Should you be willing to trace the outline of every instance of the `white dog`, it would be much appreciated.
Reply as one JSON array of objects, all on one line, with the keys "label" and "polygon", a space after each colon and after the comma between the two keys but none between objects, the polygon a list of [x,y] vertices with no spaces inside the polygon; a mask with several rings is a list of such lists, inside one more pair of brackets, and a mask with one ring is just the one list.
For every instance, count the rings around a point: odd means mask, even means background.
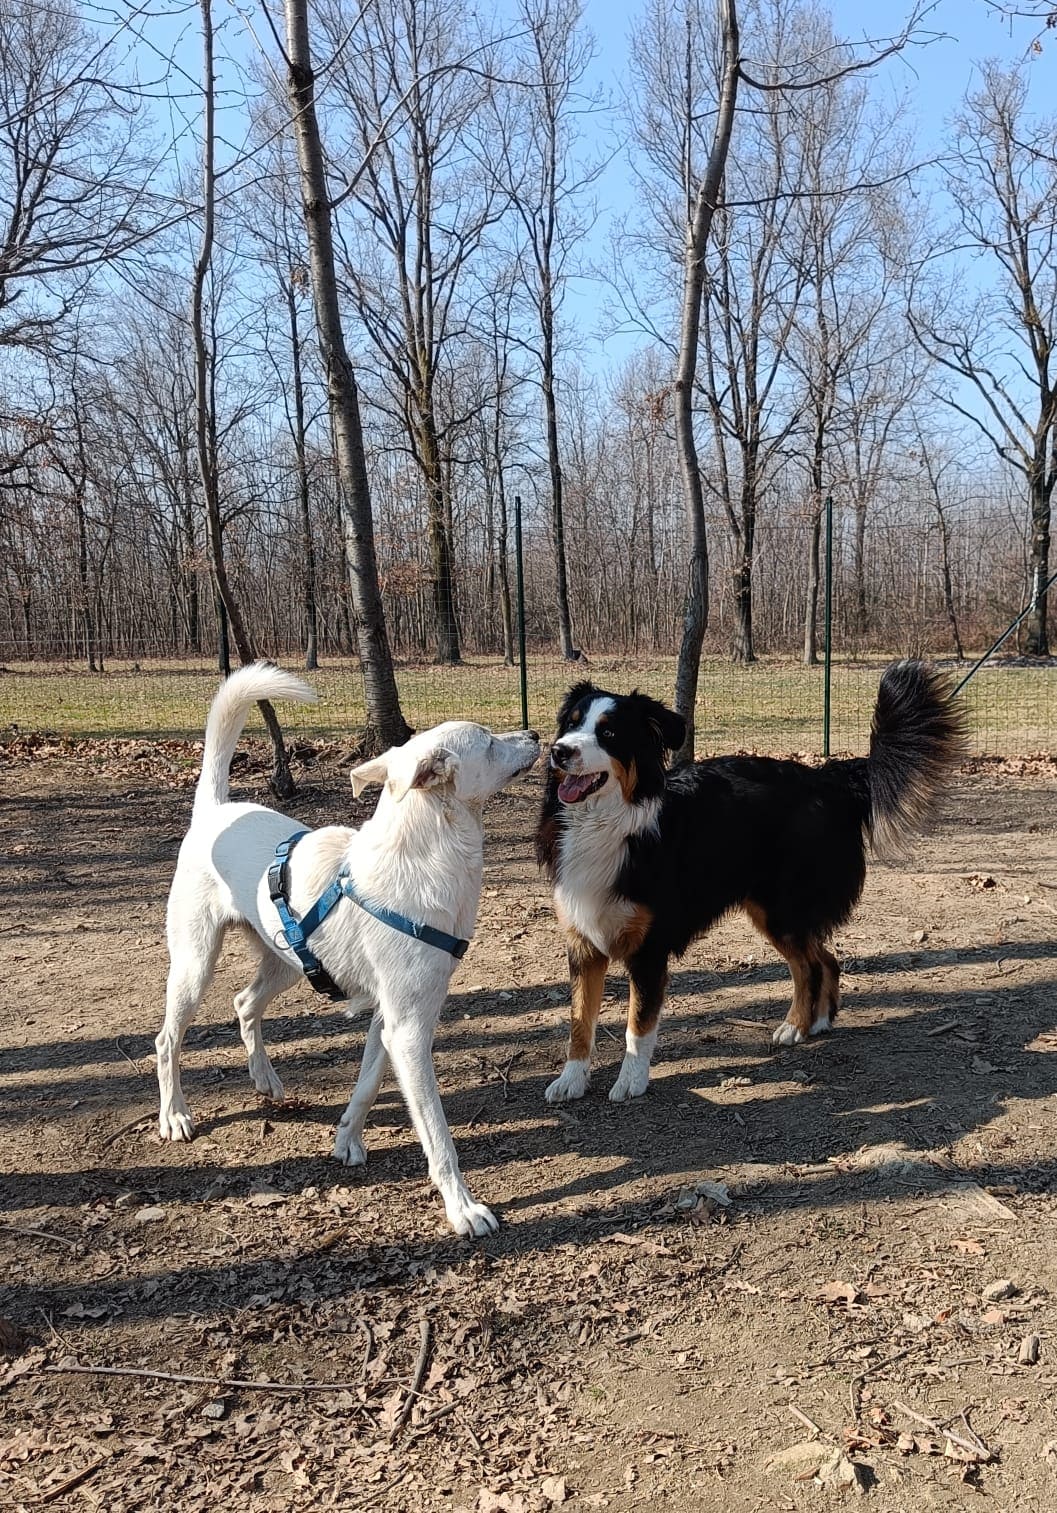
[{"label": "white dog", "polygon": [[[456,959],[476,922],[483,865],[483,803],[539,757],[535,732],[495,735],[474,723],[449,721],[352,770],[354,792],[371,783],[385,783],[375,814],[359,831],[334,825],[305,834],[287,861],[287,900],[298,919],[338,880],[346,891],[311,936],[310,946],[342,997],[359,998],[374,1008],[356,1088],[338,1127],[333,1154],[348,1166],[365,1163],[364,1125],[390,1060],[451,1224],[460,1235],[484,1235],[498,1226],[490,1210],[474,1201],[462,1178],[438,1091],[431,1055],[434,1035]],[[179,1055],[183,1037],[210,982],[223,937],[229,926],[245,926],[259,957],[256,977],[234,1000],[254,1087],[265,1096],[281,1100],[284,1091],[264,1048],[260,1020],[269,1001],[302,978],[301,965],[288,945],[267,878],[279,845],[301,829],[294,820],[257,804],[228,802],[228,769],[249,709],[260,698],[314,702],[315,692],[300,679],[267,663],[239,669],[220,687],[208,716],[201,773],[188,832],[182,843],[168,902],[167,929],[170,960],[164,1024],[156,1040],[162,1138],[186,1141],[194,1127],[180,1084]],[[404,931],[422,928],[449,948]]]}]

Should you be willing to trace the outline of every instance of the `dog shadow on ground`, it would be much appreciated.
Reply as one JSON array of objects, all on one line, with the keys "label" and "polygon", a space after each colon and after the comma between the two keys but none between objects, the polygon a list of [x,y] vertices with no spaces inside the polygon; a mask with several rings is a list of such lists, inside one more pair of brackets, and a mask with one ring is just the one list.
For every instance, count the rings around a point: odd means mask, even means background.
[{"label": "dog shadow on ground", "polygon": [[[857,959],[856,970],[876,980],[853,994],[853,1007],[832,1035],[792,1051],[770,1052],[775,999],[753,1004],[753,987],[783,980],[782,963],[767,963],[735,977],[701,970],[674,973],[651,1090],[633,1103],[613,1106],[607,1097],[623,1047],[603,1035],[593,1087],[579,1104],[551,1106],[542,1097],[564,1051],[563,1004],[519,1027],[518,1015],[566,989],[560,984],[453,994],[438,1039],[442,1092],[461,1163],[477,1196],[495,1202],[505,1227],[481,1247],[493,1257],[575,1243],[615,1223],[629,1234],[656,1227],[664,1192],[731,1169],[755,1171],[750,1200],[770,1211],[874,1203],[940,1182],[1009,1185],[1021,1194],[1051,1191],[1057,1183],[1057,1159],[1017,1165],[1015,1151],[998,1149],[941,1176],[901,1160],[859,1168],[850,1159],[866,1145],[933,1152],[986,1127],[1015,1100],[1042,1103],[1057,1095],[1057,942],[1041,940],[971,951],[922,948]],[[392,1263],[394,1252],[456,1264],[475,1250],[449,1234],[382,1241],[357,1233],[358,1192],[372,1203],[398,1204],[404,1183],[417,1197],[408,1225],[421,1222],[424,1161],[396,1088],[388,1083],[368,1123],[368,1165],[353,1172],[329,1160],[330,1131],[343,1103],[331,1101],[336,1064],[354,1077],[365,1021],[309,1009],[265,1021],[278,1071],[301,1098],[273,1108],[256,1101],[241,1066],[225,1065],[219,1087],[235,1106],[203,1124],[198,1144],[144,1153],[156,1112],[148,1035],[33,1044],[4,1056],[5,1123],[10,1127],[39,1118],[44,1105],[85,1145],[79,1169],[29,1172],[0,1177],[0,1208],[14,1225],[24,1208],[111,1205],[122,1192],[167,1205],[244,1198],[262,1181],[292,1198],[314,1187],[322,1204],[339,1199],[337,1223],[348,1225],[348,1253],[315,1256],[311,1244],[282,1266],[321,1294],[363,1285]],[[98,1318],[158,1318],[185,1312],[198,1288],[221,1289],[236,1309],[275,1276],[276,1262],[249,1258],[185,1265],[178,1246],[161,1248],[149,1284],[120,1277],[91,1283]],[[211,1137],[266,1117],[272,1127],[312,1125],[319,1135],[314,1153],[230,1164]],[[115,1160],[112,1136],[85,1139],[63,1107],[84,1097],[81,1083],[38,1075],[83,1065],[103,1065],[107,1128],[141,1110],[143,1123],[124,1135]],[[953,964],[977,968],[980,983],[973,989],[885,990],[884,977]],[[6,1290],[5,1312],[60,1312],[85,1294],[80,1281]],[[235,1027],[211,1023],[196,1030],[191,1046],[238,1045]],[[608,1022],[620,1040],[627,985],[617,976],[609,980]],[[1021,962],[1055,963],[1045,978],[1013,986],[1001,975]],[[217,1093],[216,1070],[193,1069],[187,1078],[191,1094]],[[860,1026],[858,1010],[886,1016]],[[325,1066],[327,1092],[311,1087]]]}]

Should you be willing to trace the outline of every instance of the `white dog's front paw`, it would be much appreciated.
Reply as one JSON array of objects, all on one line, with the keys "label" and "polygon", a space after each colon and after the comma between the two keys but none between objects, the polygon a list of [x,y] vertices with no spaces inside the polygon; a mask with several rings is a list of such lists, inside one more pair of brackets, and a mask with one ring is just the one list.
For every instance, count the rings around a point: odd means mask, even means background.
[{"label": "white dog's front paw", "polygon": [[176,1142],[192,1140],[194,1131],[194,1125],[192,1117],[186,1105],[181,1105],[160,1113],[159,1118],[159,1131],[162,1139]]},{"label": "white dog's front paw", "polygon": [[804,1038],[801,1032],[797,1027],[787,1020],[777,1028],[772,1037],[772,1043],[776,1046],[791,1046],[802,1042]]},{"label": "white dog's front paw", "polygon": [[551,1083],[545,1091],[545,1099],[550,1103],[555,1103],[580,1099],[586,1093],[590,1080],[590,1062],[585,1060],[568,1060],[558,1078]]},{"label": "white dog's front paw", "polygon": [[832,1028],[831,1019],[827,1016],[821,1016],[813,1022],[810,1031],[810,1036],[815,1036],[829,1032]]},{"label": "white dog's front paw", "polygon": [[266,1056],[260,1060],[250,1062],[249,1071],[253,1086],[260,1095],[278,1103],[284,1100],[285,1096],[283,1084]]},{"label": "white dog's front paw", "polygon": [[618,1103],[643,1095],[648,1089],[650,1068],[648,1063],[638,1058],[626,1056],[614,1085],[609,1094],[610,1101]]},{"label": "white dog's front paw", "polygon": [[348,1166],[361,1166],[366,1164],[367,1154],[362,1138],[362,1131],[359,1135],[350,1127],[339,1122],[336,1134],[333,1152],[334,1158]]},{"label": "white dog's front paw", "polygon": [[446,1215],[456,1233],[465,1237],[481,1237],[496,1232],[499,1228],[499,1221],[487,1206],[474,1201],[467,1192],[450,1201],[445,1201]]}]

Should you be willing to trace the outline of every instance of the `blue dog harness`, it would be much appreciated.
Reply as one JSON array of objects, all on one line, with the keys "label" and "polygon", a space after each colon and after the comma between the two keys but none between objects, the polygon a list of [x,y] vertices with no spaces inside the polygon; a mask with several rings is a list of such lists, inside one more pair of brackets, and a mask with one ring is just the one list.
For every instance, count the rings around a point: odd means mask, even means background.
[{"label": "blue dog harness", "polygon": [[288,903],[288,862],[294,847],[309,832],[302,830],[276,845],[275,858],[268,871],[269,894],[279,916],[285,942],[297,957],[308,981],[315,990],[336,1001],[347,999],[348,993],[338,986],[307,945],[308,940],[342,897],[346,897],[375,919],[421,942],[445,951],[459,960],[465,955],[470,942],[426,924],[416,922],[397,912],[369,901],[360,894],[352,880],[347,865],[341,868],[335,881],[298,921]]}]

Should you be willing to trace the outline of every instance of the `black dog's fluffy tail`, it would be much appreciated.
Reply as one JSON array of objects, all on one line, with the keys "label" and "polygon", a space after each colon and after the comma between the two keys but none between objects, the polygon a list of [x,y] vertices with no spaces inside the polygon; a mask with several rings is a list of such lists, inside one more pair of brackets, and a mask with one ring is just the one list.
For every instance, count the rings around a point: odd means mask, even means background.
[{"label": "black dog's fluffy tail", "polygon": [[870,831],[874,849],[884,852],[897,850],[929,820],[941,787],[966,750],[966,719],[964,705],[950,697],[950,681],[942,672],[921,662],[905,660],[890,664],[882,677],[872,724],[868,770],[870,801]]}]

